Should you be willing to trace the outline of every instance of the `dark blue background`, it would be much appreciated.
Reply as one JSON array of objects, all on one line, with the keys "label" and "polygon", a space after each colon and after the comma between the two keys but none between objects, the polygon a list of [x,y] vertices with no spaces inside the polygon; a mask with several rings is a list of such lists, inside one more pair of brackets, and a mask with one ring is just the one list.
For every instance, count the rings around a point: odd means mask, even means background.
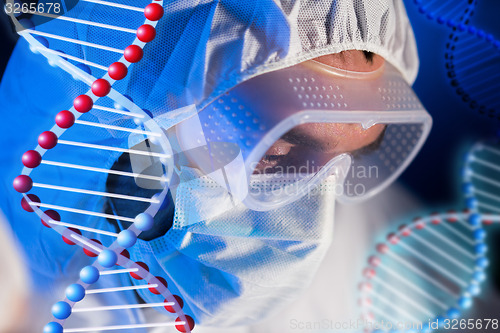
[{"label": "dark blue background", "polygon": [[[455,92],[448,81],[445,65],[445,58],[446,46],[451,30],[428,19],[418,11],[412,0],[406,0],[407,11],[415,31],[421,64],[419,75],[414,86],[415,91],[434,119],[434,127],[427,142],[415,161],[403,175],[402,180],[420,196],[422,200],[431,206],[441,207],[451,203],[458,203],[460,208],[462,197],[460,191],[460,173],[463,156],[472,143],[480,139],[487,139],[495,137],[499,122],[477,114],[466,105]],[[498,14],[500,14],[500,1],[494,0],[478,0],[478,4],[471,20],[471,24],[492,34],[500,40],[500,26]],[[494,74],[500,77],[499,72]]]}]

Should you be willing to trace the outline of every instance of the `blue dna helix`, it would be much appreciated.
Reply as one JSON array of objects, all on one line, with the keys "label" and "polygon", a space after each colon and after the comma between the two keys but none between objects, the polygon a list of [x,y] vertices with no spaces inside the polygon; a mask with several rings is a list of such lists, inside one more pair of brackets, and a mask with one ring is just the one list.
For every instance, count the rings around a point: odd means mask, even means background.
[{"label": "blue dna helix", "polygon": [[462,176],[463,182],[462,188],[467,209],[461,212],[457,211],[430,214],[423,217],[418,217],[388,234],[385,241],[377,245],[373,254],[369,256],[360,286],[360,302],[363,318],[367,323],[369,332],[430,332],[438,329],[449,328],[451,320],[459,318],[461,314],[473,305],[473,298],[480,294],[482,282],[486,279],[485,271],[489,263],[485,241],[487,237],[486,226],[500,222],[500,144],[496,141],[476,143],[465,156]]},{"label": "blue dna helix", "polygon": [[451,85],[463,102],[467,104],[469,108],[487,117],[500,120],[500,84],[497,74],[500,70],[500,40],[492,34],[477,27],[473,24],[474,14],[477,10],[478,0],[413,0],[414,4],[418,7],[419,12],[431,21],[450,29],[445,55],[445,64],[448,78]]}]

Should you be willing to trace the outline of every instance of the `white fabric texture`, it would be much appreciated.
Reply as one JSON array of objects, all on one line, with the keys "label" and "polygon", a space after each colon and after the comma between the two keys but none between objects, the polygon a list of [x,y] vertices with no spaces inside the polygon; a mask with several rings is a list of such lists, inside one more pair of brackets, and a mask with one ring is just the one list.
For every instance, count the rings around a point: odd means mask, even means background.
[{"label": "white fabric texture", "polygon": [[[383,195],[377,196],[361,204],[344,206],[340,205],[336,207],[334,232],[332,244],[328,250],[310,286],[301,293],[297,295],[293,301],[275,315],[257,323],[249,326],[231,328],[214,328],[201,325],[195,328],[197,333],[260,333],[329,332],[327,333],[342,332],[362,333],[364,329],[335,329],[335,324],[355,322],[360,318],[358,303],[358,285],[362,277],[362,271],[366,264],[366,260],[378,242],[386,237],[387,233],[396,229],[398,225],[391,225],[391,221],[410,216],[421,207],[417,200],[398,184],[394,184],[385,191]],[[175,332],[166,329],[157,329],[151,333],[158,333]]]},{"label": "white fabric texture", "polygon": [[[398,184],[394,184],[385,191],[383,195],[377,196],[361,204],[336,207],[335,217],[336,221],[332,244],[327,251],[311,284],[300,293],[296,294],[293,301],[273,315],[252,325],[228,328],[199,325],[195,326],[195,333],[267,333],[322,332],[335,333],[346,332],[359,333],[363,332],[363,328],[335,329],[335,324],[355,322],[359,319],[358,294],[358,284],[361,280],[362,270],[365,266],[368,255],[373,250],[376,243],[385,237],[387,233],[396,229],[398,225],[391,225],[390,221],[407,217],[413,212],[421,208],[417,200]],[[149,310],[145,312],[149,321],[158,321],[162,316],[153,310]],[[170,328],[156,328],[150,333],[173,333],[177,330]]]},{"label": "white fabric texture", "polygon": [[[266,212],[252,211],[229,195],[228,191],[206,176],[198,176],[195,170],[185,169],[181,175],[193,180],[180,183],[175,202],[175,216],[172,228],[163,236],[147,242],[139,240],[137,245],[129,249],[132,260],[146,262],[153,275],[165,277],[172,293],[183,295],[185,312],[194,318],[198,324],[219,327],[248,325],[272,314],[296,297],[298,293],[309,285],[332,240],[333,228],[336,176],[329,177],[310,194],[292,205]],[[148,303],[154,303],[159,301],[148,291],[138,290],[139,295]]]}]

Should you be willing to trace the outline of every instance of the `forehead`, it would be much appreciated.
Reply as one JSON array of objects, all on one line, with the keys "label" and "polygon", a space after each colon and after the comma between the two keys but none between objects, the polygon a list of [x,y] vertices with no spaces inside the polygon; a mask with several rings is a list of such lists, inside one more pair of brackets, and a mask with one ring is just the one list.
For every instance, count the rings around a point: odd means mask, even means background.
[{"label": "forehead", "polygon": [[379,69],[383,65],[385,61],[383,57],[374,53],[358,50],[347,50],[349,51],[344,51],[319,57],[314,59],[315,60],[324,64],[341,69],[352,71],[361,72],[368,72],[373,71]]}]

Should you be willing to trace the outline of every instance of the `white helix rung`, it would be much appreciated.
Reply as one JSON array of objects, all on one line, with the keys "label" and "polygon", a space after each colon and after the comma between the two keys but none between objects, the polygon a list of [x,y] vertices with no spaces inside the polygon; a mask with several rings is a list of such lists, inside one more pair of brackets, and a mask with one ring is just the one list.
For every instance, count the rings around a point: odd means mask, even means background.
[{"label": "white helix rung", "polygon": [[63,53],[58,51],[43,47],[34,47],[33,49],[37,51],[42,50],[42,49],[46,52],[58,55],[61,57],[70,59],[87,65],[93,67],[106,71],[108,70],[108,68],[104,66],[85,60],[74,56]]},{"label": "white helix rung", "polygon": [[476,189],[475,188],[473,192],[482,196],[486,197],[495,201],[500,202],[500,196],[489,193],[481,190]]},{"label": "white helix rung", "polygon": [[497,99],[498,98],[495,94],[491,94],[492,90],[497,90],[499,85],[494,85],[490,87],[480,87],[485,84],[490,80],[486,75],[491,72],[492,69],[485,66],[486,67],[479,70],[477,69],[474,71],[470,71],[470,74],[462,74],[461,81],[472,81],[467,84],[468,90],[472,90],[479,87],[480,91],[476,96],[481,98],[483,103],[489,102],[489,98]]},{"label": "white helix rung", "polygon": [[90,248],[98,253],[100,253],[104,250],[95,245],[90,242],[89,242],[79,235],[71,234],[70,237],[76,240],[81,243]]},{"label": "white helix rung", "polygon": [[96,109],[110,112],[118,114],[130,116],[142,119],[145,118],[145,115],[122,110],[116,109],[111,108],[97,105],[93,105],[93,109]]},{"label": "white helix rung", "polygon": [[[428,228],[427,231],[431,233],[437,238],[444,242],[451,247],[458,251],[463,255],[470,258],[470,259],[474,259],[476,257],[462,247],[458,245],[442,235],[435,231],[431,228]],[[450,227],[446,224],[442,225],[445,226],[451,231],[453,231],[457,233],[456,235],[460,237],[464,237],[464,240],[468,242],[469,244],[473,245],[474,243],[473,241],[462,234],[456,230]]]},{"label": "white helix rung", "polygon": [[62,206],[49,204],[33,202],[29,204],[32,206],[41,207],[52,209],[57,209],[74,213],[93,216],[106,218],[120,220],[120,221],[131,222],[133,223],[135,220],[132,218],[125,217],[114,215],[109,214],[101,213],[85,210],[78,209]]},{"label": "white helix rung", "polygon": [[38,12],[30,11],[29,14],[40,16],[49,17],[58,20],[62,20],[76,23],[81,24],[92,26],[119,31],[135,34],[136,34],[136,30],[111,25],[84,20],[79,19],[70,17],[51,14],[40,12]]},{"label": "white helix rung", "polygon": [[482,148],[488,151],[492,152],[492,153],[497,155],[500,156],[500,150],[494,148],[490,146],[482,146]]},{"label": "white helix rung", "polygon": [[[480,292],[479,286],[484,278],[484,268],[488,265],[485,257],[484,232],[473,213],[467,212],[450,212],[443,214],[433,214],[423,218],[417,218],[410,224],[401,225],[397,231],[387,234],[386,241],[377,245],[375,254],[369,257],[368,265],[363,272],[363,280],[360,285],[362,314],[365,320],[378,323],[390,319],[393,324],[407,321],[426,326],[430,320],[434,321],[438,318],[454,318],[470,306],[473,297]],[[373,332],[378,328],[371,328],[366,331]],[[387,327],[381,331],[391,330]]]},{"label": "white helix rung", "polygon": [[109,129],[127,132],[131,133],[140,134],[156,137],[161,137],[161,134],[152,132],[128,128],[111,125],[103,124],[80,120],[76,120],[74,124],[77,124],[96,127]]},{"label": "white helix rung", "polygon": [[138,272],[139,269],[137,268],[134,268],[130,269],[117,269],[105,271],[101,271],[100,274],[101,276],[106,275],[110,275],[127,273]]},{"label": "white helix rung", "polygon": [[470,55],[476,52],[481,49],[481,46],[485,44],[474,35],[470,34],[461,34],[460,39],[466,47],[456,50],[457,57],[453,60],[455,64],[459,64],[463,63],[468,64],[471,59]]},{"label": "white helix rung", "polygon": [[104,293],[117,292],[126,291],[137,290],[153,288],[157,288],[159,286],[156,284],[147,284],[149,285],[131,286],[123,287],[109,288],[91,289],[86,291],[86,294],[95,294]]},{"label": "white helix rung", "polygon": [[[482,64],[492,60],[496,60],[498,58],[498,54],[494,53],[486,53],[485,55],[484,49],[477,48],[473,48],[472,50],[471,48],[470,55],[466,58],[470,58],[466,61],[467,65],[461,66],[460,71],[462,72],[466,72],[477,67],[477,63],[473,62],[474,59],[478,59],[478,57],[481,57]],[[487,80],[488,79],[484,80],[488,76],[482,76],[481,79],[483,79],[483,80],[479,80],[479,83],[483,83],[489,81]],[[473,82],[470,86],[471,87],[475,87],[474,83]],[[490,69],[491,70],[490,68],[486,67],[486,69]],[[472,73],[476,73],[473,70]],[[478,41],[481,42],[481,40]],[[479,70],[476,71],[479,72]]]},{"label": "white helix rung", "polygon": [[167,322],[161,323],[143,324],[121,325],[108,326],[96,327],[82,328],[64,329],[65,333],[89,332],[100,331],[120,330],[129,329],[150,328],[163,327],[167,327],[172,326],[183,325],[186,323],[183,321],[179,321],[177,322]]},{"label": "white helix rung", "polygon": [[155,157],[161,158],[165,158],[167,159],[172,157],[172,155],[163,154],[146,151],[135,150],[131,149],[127,149],[115,147],[100,145],[86,143],[71,141],[63,140],[59,140],[57,144],[62,144],[81,147],[97,149],[104,150],[115,151],[125,153]]},{"label": "white helix rung", "polygon": [[[370,295],[385,304],[389,307],[391,311],[400,313],[404,316],[412,322],[418,322],[418,319],[417,319],[406,311],[400,307],[395,306],[393,301],[389,300],[385,297],[380,294],[372,292]],[[394,322],[395,323],[399,321]]]},{"label": "white helix rung", "polygon": [[70,228],[74,228],[78,229],[82,231],[86,231],[113,237],[118,237],[118,234],[116,233],[111,232],[93,228],[86,227],[69,223],[58,221],[53,220],[49,220],[48,223],[50,224],[64,226]]},{"label": "white helix rung", "polygon": [[490,184],[496,187],[500,187],[500,182],[496,181],[495,180],[488,177],[486,177],[476,174],[478,173],[474,173],[473,172],[472,177],[478,179],[482,181]]},{"label": "white helix rung", "polygon": [[500,222],[500,215],[483,214],[483,215],[486,221],[487,220],[488,220],[492,222]]},{"label": "white helix rung", "polygon": [[395,254],[390,251],[387,254],[398,261],[400,263],[404,265],[418,275],[429,282],[443,291],[450,294],[454,294],[453,293],[450,289],[434,279],[434,278],[430,276],[415,266],[408,263],[404,260]]},{"label": "white helix rung", "polygon": [[115,3],[99,0],[79,0],[82,1],[89,2],[118,8],[126,9],[139,12],[144,12],[144,8],[135,7],[121,4]]},{"label": "white helix rung", "polygon": [[420,253],[410,246],[402,242],[402,243],[398,244],[403,247],[408,251],[421,260],[427,264],[440,272],[448,277],[456,283],[463,287],[467,287],[467,283],[459,279],[455,276],[435,263],[435,262],[421,255]]},{"label": "white helix rung", "polygon": [[120,305],[110,306],[95,307],[85,308],[75,308],[72,312],[76,313],[79,312],[87,312],[108,311],[128,309],[153,308],[157,307],[172,306],[176,303],[173,302],[166,302],[162,303],[157,303],[135,304]]},{"label": "white helix rung", "polygon": [[386,267],[383,263],[378,266],[378,267],[382,269],[397,279],[401,282],[405,284],[409,287],[416,291],[420,294],[440,307],[444,310],[448,309],[447,308],[442,302],[438,300],[433,296],[415,284],[410,282],[392,269],[388,267]]},{"label": "white helix rung", "polygon": [[107,192],[103,192],[74,188],[55,185],[37,183],[33,183],[33,187],[43,188],[47,189],[64,191],[69,192],[101,196],[119,199],[134,201],[153,203],[157,204],[161,202],[156,199],[125,195]]},{"label": "white helix rung", "polygon": [[[456,66],[457,65],[461,65],[460,69],[463,71],[471,70],[470,69],[475,67],[476,64],[470,65],[478,56],[482,56],[484,51],[478,48],[482,43],[481,41],[474,38],[474,43],[478,44],[477,45],[473,45],[473,44],[470,45],[471,47],[468,52],[455,61]],[[462,63],[466,64],[467,65],[462,65]]]},{"label": "white helix rung", "polygon": [[391,315],[390,315],[386,312],[372,305],[368,304],[367,306],[371,309],[370,310],[392,323],[397,323],[400,321]]},{"label": "white helix rung", "polygon": [[[464,234],[448,225],[448,224],[445,223],[441,225],[446,228],[449,231],[460,238],[467,243],[471,245],[473,245],[476,243],[468,237],[464,235]],[[465,224],[465,225],[469,230],[471,227],[469,225]],[[457,222],[463,224],[463,223],[460,218]],[[469,257],[472,257],[471,253],[470,255],[469,253]]]},{"label": "white helix rung", "polygon": [[462,263],[443,251],[432,244],[421,237],[415,234],[411,237],[413,237],[423,244],[437,253],[442,257],[447,259],[450,262],[461,268],[468,273],[472,273],[474,271]]},{"label": "white helix rung", "polygon": [[[21,35],[26,34],[33,34],[64,41],[75,44],[87,46],[107,51],[114,52],[119,54],[123,54],[124,50],[122,50],[115,48],[103,45],[88,42],[74,39],[61,36],[57,35],[36,30],[25,30],[20,32]],[[46,50],[46,48],[43,49]]]},{"label": "white helix rung", "polygon": [[466,1],[459,1],[455,0],[449,1],[436,1],[432,0],[427,2],[417,1],[414,2],[418,4],[419,8],[424,10],[423,12],[428,15],[432,13],[432,17],[437,17],[452,18],[458,20],[462,20],[470,15],[471,4]]},{"label": "white helix rung", "polygon": [[[492,85],[488,87],[483,88],[481,86],[487,83],[491,80],[487,74],[493,69],[486,67],[481,70],[477,70],[473,75],[462,76],[463,81],[468,80],[473,81],[467,84],[468,89],[471,90],[481,87],[481,92],[476,96],[481,98],[482,102],[484,103],[488,102],[488,98],[498,99],[499,98],[495,94],[498,89],[498,85]],[[495,54],[494,56],[486,57],[483,56],[483,61],[493,60],[499,57]],[[477,56],[481,56],[483,55],[478,54]],[[471,66],[472,70],[474,66]]]},{"label": "white helix rung", "polygon": [[102,173],[113,174],[117,175],[137,178],[153,180],[158,181],[164,181],[165,179],[161,177],[146,175],[115,170],[106,169],[86,166],[67,163],[51,161],[47,160],[42,160],[41,164],[77,169],[81,170],[98,172]]},{"label": "white helix rung", "polygon": [[[461,218],[457,217],[457,222],[467,229],[471,231],[475,229],[469,224]],[[446,224],[442,224],[447,226],[449,225]]]},{"label": "white helix rung", "polygon": [[383,286],[390,291],[395,295],[404,300],[410,304],[415,308],[421,311],[421,312],[427,316],[431,317],[434,315],[433,314],[429,312],[426,308],[417,303],[412,299],[383,281],[383,280],[375,276],[373,280],[379,283],[379,284]]},{"label": "white helix rung", "polygon": [[486,208],[490,210],[495,212],[500,213],[500,208],[498,207],[487,204],[480,202],[477,204],[481,207]]},{"label": "white helix rung", "polygon": [[466,197],[472,199],[469,209],[483,213],[489,213],[496,214],[500,213],[500,198],[499,194],[500,188],[500,159],[499,161],[500,152],[497,148],[499,142],[479,142],[474,145],[467,156],[465,168],[465,177],[464,181],[467,186]]}]

